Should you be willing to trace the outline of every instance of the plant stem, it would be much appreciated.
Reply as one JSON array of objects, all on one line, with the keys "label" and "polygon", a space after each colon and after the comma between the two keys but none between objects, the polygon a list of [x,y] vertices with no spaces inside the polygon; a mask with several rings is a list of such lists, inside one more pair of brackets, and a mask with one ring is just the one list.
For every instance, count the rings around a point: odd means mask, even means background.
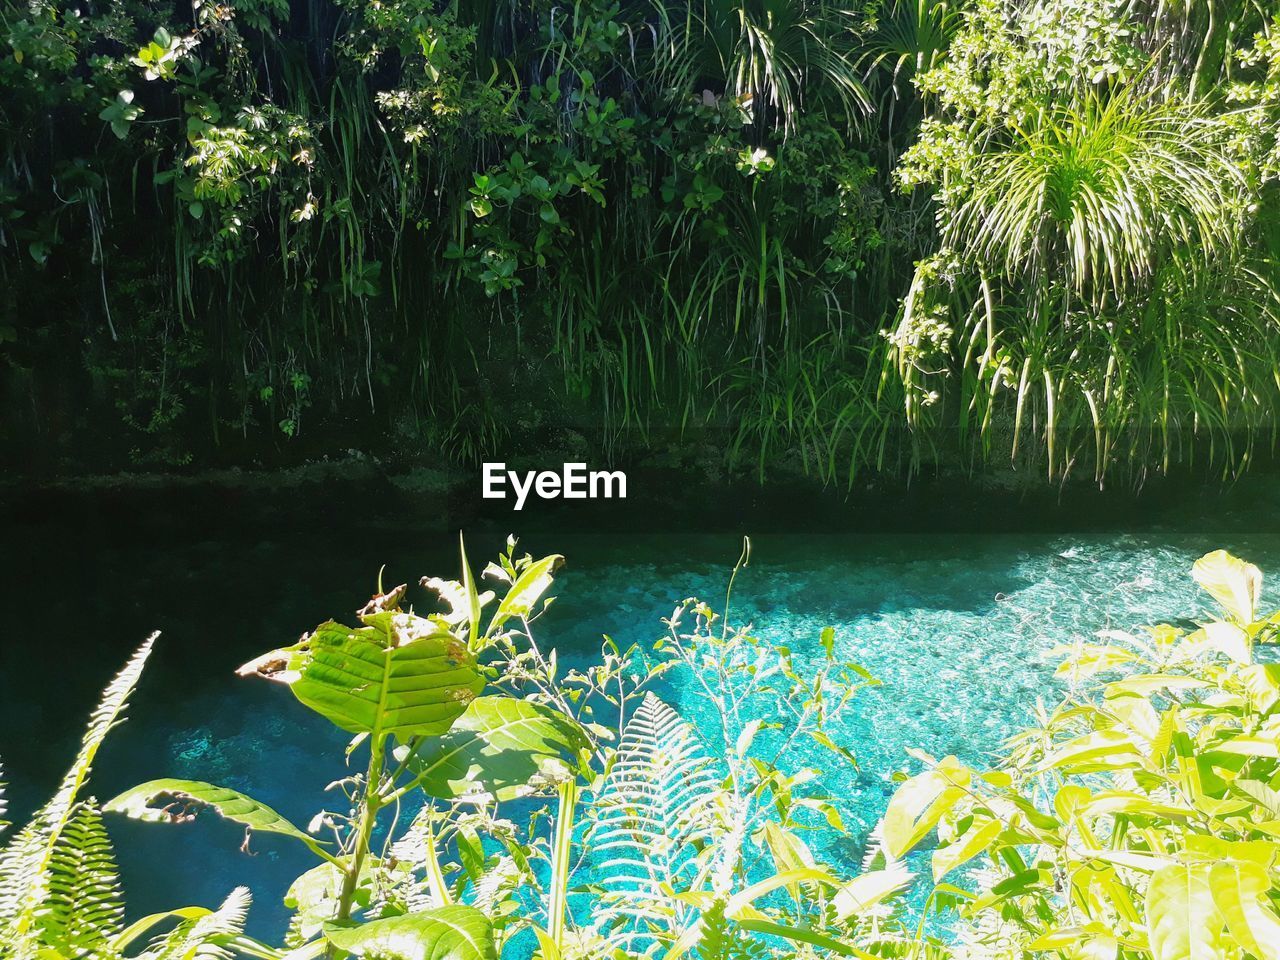
[{"label": "plant stem", "polygon": [[551,885],[548,906],[548,935],[558,948],[562,946],[567,917],[567,891],[578,788],[576,779],[570,779],[559,787],[559,804],[552,862]]},{"label": "plant stem", "polygon": [[440,907],[449,906],[452,902],[446,885],[436,849],[437,837],[434,825],[434,810],[429,815],[427,825],[427,833],[425,847],[425,856],[427,880],[436,906]]},{"label": "plant stem", "polygon": [[355,841],[344,877],[335,918],[339,922],[350,919],[354,898],[363,864],[367,856],[377,816],[383,805],[378,790],[383,772],[385,741],[381,738],[371,738],[369,764],[361,804],[361,809],[355,836]]}]

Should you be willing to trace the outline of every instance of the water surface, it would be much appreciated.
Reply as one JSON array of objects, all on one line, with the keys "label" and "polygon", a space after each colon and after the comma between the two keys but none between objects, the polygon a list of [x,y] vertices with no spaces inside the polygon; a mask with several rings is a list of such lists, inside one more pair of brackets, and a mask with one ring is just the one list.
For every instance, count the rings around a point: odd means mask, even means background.
[{"label": "water surface", "polygon": [[[1096,530],[1064,514],[1019,533],[1006,516],[999,532],[974,532],[968,516],[948,530],[937,518],[903,532],[807,523],[789,532],[773,510],[714,523],[714,533],[689,533],[682,524],[634,522],[628,529],[600,532],[588,524],[530,516],[524,547],[535,553],[560,552],[568,559],[538,637],[570,663],[589,663],[605,633],[623,644],[655,640],[676,601],[695,594],[719,607],[743,530],[758,525],[750,567],[737,578],[732,609],[766,639],[811,657],[823,626],[836,628],[837,656],[863,664],[884,684],[861,694],[834,734],[859,757],[856,769],[815,748],[795,752],[792,763],[823,767],[822,787],[838,798],[850,835],[820,848],[821,855],[852,871],[891,791],[893,771],[913,768],[907,747],[983,764],[1027,718],[1038,699],[1055,696],[1053,646],[1091,637],[1098,629],[1193,617],[1204,610],[1187,577],[1196,556],[1224,546],[1280,574],[1280,534],[1254,489],[1127,522],[1122,511]],[[330,617],[345,618],[367,598],[384,563],[388,583],[457,573],[455,537],[439,517],[425,518],[356,492],[313,491],[268,505],[233,499],[168,497],[122,514],[119,502],[9,516],[1,589],[9,622],[0,657],[0,745],[15,815],[22,816],[51,789],[70,758],[97,691],[150,629],[164,632],[125,725],[109,739],[91,788],[102,799],[140,780],[168,776],[209,780],[249,792],[301,824],[334,797],[323,788],[346,773],[341,760],[346,737],[304,709],[281,687],[235,678],[235,666]],[[286,919],[280,899],[291,878],[310,865],[307,854],[268,837],[255,837],[246,855],[236,826],[204,817],[183,829],[112,821],[133,916],[186,903],[215,904],[236,884],[248,884],[255,895],[252,931],[274,937]],[[492,556],[522,517],[476,520],[468,540],[473,562]],[[709,708],[694,684],[678,678],[662,692],[694,724],[706,724]]]}]

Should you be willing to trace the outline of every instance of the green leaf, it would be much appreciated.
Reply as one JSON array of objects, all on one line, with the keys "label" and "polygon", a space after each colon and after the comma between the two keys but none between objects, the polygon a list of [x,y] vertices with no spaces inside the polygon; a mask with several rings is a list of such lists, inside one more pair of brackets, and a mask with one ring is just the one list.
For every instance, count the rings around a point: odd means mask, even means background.
[{"label": "green leaf", "polygon": [[462,569],[462,584],[466,596],[469,631],[467,635],[469,642],[474,642],[479,635],[479,625],[483,603],[477,591],[461,533],[459,533],[459,544]]},{"label": "green leaf", "polygon": [[1208,685],[1208,681],[1200,677],[1159,674],[1138,674],[1106,684],[1104,692],[1108,699],[1129,695],[1148,696],[1166,691],[1188,690]]},{"label": "green leaf", "polygon": [[547,760],[560,759],[572,763],[579,752],[590,744],[578,723],[549,707],[504,696],[492,696],[475,699],[448,733],[423,744],[412,767],[425,794],[444,799],[491,795],[502,801],[533,791],[530,782],[535,781]]},{"label": "green leaf", "polygon": [[[764,823],[762,835],[765,844],[769,851],[777,872],[797,871],[814,868],[818,865],[807,845],[797,835],[772,821]],[[805,900],[800,884],[793,884],[787,890],[799,908],[803,908]]]},{"label": "green leaf", "polygon": [[1146,896],[1146,915],[1152,960],[1221,960],[1229,945],[1223,938],[1225,919],[1215,902],[1210,881],[1211,863],[1176,863],[1158,870],[1151,879]]},{"label": "green leaf", "polygon": [[553,573],[563,561],[563,557],[557,554],[545,557],[530,564],[515,581],[499,605],[490,626],[491,633],[512,617],[527,617],[532,613],[538,601],[553,582]]},{"label": "green leaf", "polygon": [[1271,907],[1267,894],[1271,886],[1266,866],[1258,863],[1231,861],[1211,865],[1209,882],[1217,908],[1221,911],[1231,938],[1259,960],[1280,960],[1280,920]]},{"label": "green leaf", "polygon": [[403,741],[415,736],[434,736],[446,733],[485,684],[464,642],[425,619],[397,611],[383,611],[364,618],[366,626],[354,629],[330,620],[295,645],[275,650],[240,667],[240,676],[255,675],[286,684],[300,701],[349,733],[368,733],[376,740],[392,734]]},{"label": "green leaf", "polygon": [[1237,779],[1232,781],[1230,785],[1232,790],[1247,797],[1260,806],[1270,819],[1280,819],[1280,792],[1271,787],[1268,783],[1262,781],[1246,779]]},{"label": "green leaf", "polygon": [[1078,773],[1120,769],[1137,766],[1143,755],[1129,735],[1118,729],[1106,729],[1096,731],[1066,741],[1040,762],[1037,768],[1040,772],[1057,769]]},{"label": "green leaf", "polygon": [[1055,878],[1048,869],[1034,868],[1021,871],[1000,881],[984,894],[975,900],[973,908],[976,911],[986,910],[1011,898],[1026,894],[1038,888],[1042,891],[1054,884]]},{"label": "green leaf", "polygon": [[985,850],[1000,833],[1004,826],[993,818],[975,821],[963,835],[951,843],[936,850],[932,857],[932,874],[935,882],[954,869],[965,863]]},{"label": "green leaf", "polygon": [[131,124],[142,112],[142,108],[133,104],[134,94],[131,90],[125,89],[118,92],[116,99],[98,114],[99,118],[109,123],[113,133],[117,138],[122,140],[127,137]]},{"label": "green leaf", "polygon": [[1236,677],[1243,685],[1249,694],[1251,702],[1259,712],[1268,713],[1280,700],[1280,664],[1270,663],[1266,664],[1254,664],[1236,671]]},{"label": "green leaf", "polygon": [[325,855],[319,842],[268,806],[236,790],[200,781],[167,778],[145,782],[121,793],[104,806],[104,811],[122,814],[136,820],[149,822],[182,823],[195,818],[189,807],[208,807],[226,819],[242,824],[255,831],[280,835],[298,840],[321,855]]},{"label": "green leaf", "polygon": [[1137,653],[1120,647],[1087,644],[1073,651],[1073,656],[1058,667],[1055,674],[1059,677],[1070,677],[1076,681],[1103,672],[1121,669],[1138,659]]},{"label": "green leaf", "polygon": [[1234,623],[1220,621],[1207,624],[1203,628],[1188,635],[1176,648],[1176,653],[1179,658],[1189,658],[1201,656],[1207,653],[1220,653],[1239,663],[1246,664],[1251,661],[1250,639],[1243,629]]},{"label": "green leaf", "polygon": [[1249,624],[1254,620],[1258,597],[1261,588],[1262,574],[1257,567],[1238,558],[1222,549],[1204,555],[1193,564],[1192,575],[1194,580],[1217,601],[1224,611],[1239,624]]},{"label": "green leaf", "polygon": [[964,787],[969,783],[970,771],[961,765],[954,756],[942,759],[936,768],[911,778],[903,783],[890,801],[884,818],[882,835],[886,852],[896,860],[921,841],[937,823],[954,802],[964,795]]},{"label": "green leaf", "polygon": [[431,910],[371,921],[358,926],[342,927],[332,924],[325,925],[324,936],[333,945],[358,957],[375,956],[383,960],[497,960],[490,921],[476,908],[465,906],[449,906]]},{"label": "green leaf", "polygon": [[[338,863],[328,862],[320,864],[297,877],[290,886],[284,898],[284,905],[295,913],[289,928],[304,940],[309,940],[323,929],[325,923],[335,915],[346,873],[350,868],[350,857],[341,857]],[[373,898],[375,879],[380,863],[377,858],[369,857],[363,861],[352,902],[359,910],[368,907]]]},{"label": "green leaf", "polygon": [[844,921],[851,916],[860,915],[907,887],[912,882],[912,875],[902,863],[894,863],[881,870],[870,871],[859,876],[838,890],[832,901],[839,920]]},{"label": "green leaf", "polygon": [[118,952],[122,951],[153,928],[161,923],[174,919],[181,921],[196,920],[211,915],[214,911],[203,907],[190,906],[151,914],[137,920],[110,941],[111,948]]},{"label": "green leaf", "polygon": [[828,734],[820,730],[810,731],[810,737],[817,743],[836,754],[856,768],[859,766],[856,755],[847,748],[835,742]]},{"label": "green leaf", "polygon": [[1029,944],[1030,949],[1037,952],[1060,951],[1062,955],[1078,960],[1114,960],[1119,943],[1114,933],[1101,923],[1095,922],[1076,927],[1056,929],[1042,935]]},{"label": "green leaf", "polygon": [[1082,805],[1080,812],[1085,817],[1112,816],[1119,814],[1140,818],[1159,818],[1183,821],[1196,818],[1198,814],[1194,809],[1156,801],[1145,795],[1123,791],[1104,791],[1090,798],[1088,802]]},{"label": "green leaf", "polygon": [[1274,734],[1268,735],[1258,734],[1237,737],[1217,745],[1213,749],[1220,752],[1239,755],[1273,758],[1280,758],[1280,737]]}]

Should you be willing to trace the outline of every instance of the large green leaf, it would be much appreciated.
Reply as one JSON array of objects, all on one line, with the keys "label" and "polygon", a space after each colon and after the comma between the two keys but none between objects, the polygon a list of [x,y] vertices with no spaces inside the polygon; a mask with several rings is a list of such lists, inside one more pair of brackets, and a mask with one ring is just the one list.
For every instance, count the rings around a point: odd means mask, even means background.
[{"label": "large green leaf", "polygon": [[559,759],[572,762],[590,743],[577,722],[546,706],[502,696],[488,696],[473,701],[447,734],[429,741],[420,748],[413,767],[422,788],[428,795],[446,799],[473,794],[489,794],[502,801],[518,795],[535,781],[546,760]]},{"label": "large green leaf", "polygon": [[182,823],[192,818],[189,807],[208,807],[227,819],[244,825],[255,831],[286,836],[298,840],[323,856],[327,856],[317,840],[303,831],[267,805],[235,790],[201,781],[174,779],[158,779],[141,784],[121,793],[106,804],[103,809],[108,812],[120,813],[133,819],[151,822]]},{"label": "large green leaf", "polygon": [[855,878],[837,891],[832,901],[839,919],[845,920],[852,916],[859,916],[873,909],[885,900],[907,887],[912,882],[912,875],[901,862],[893,862],[884,869],[866,872]]},{"label": "large green leaf", "polygon": [[[283,902],[293,913],[289,928],[290,936],[301,942],[309,940],[322,930],[325,923],[335,916],[347,872],[350,868],[350,856],[344,856],[333,862],[322,863],[298,876],[289,887]],[[382,861],[375,857],[366,857],[362,862],[359,879],[353,894],[353,904],[358,911],[367,908],[373,900],[377,875],[382,869]],[[401,870],[411,869],[409,864],[401,864]]]},{"label": "large green leaf", "polygon": [[465,643],[428,620],[395,610],[365,616],[363,627],[351,628],[330,620],[295,645],[275,650],[244,665],[238,672],[242,675],[255,675],[286,684],[302,702],[347,732],[371,734],[376,740],[391,734],[403,740],[416,736],[434,736],[446,733],[485,684]]},{"label": "large green leaf", "polygon": [[1193,579],[1220,604],[1223,609],[1239,624],[1250,624],[1254,618],[1263,575],[1257,567],[1238,558],[1222,549],[1205,555],[1196,561],[1192,570]]},{"label": "large green leaf", "polygon": [[490,626],[490,631],[496,629],[513,617],[519,618],[529,616],[533,611],[539,600],[553,582],[553,573],[563,561],[562,555],[551,555],[532,562],[517,578],[501,601]]},{"label": "large green leaf", "polygon": [[357,926],[343,927],[332,924],[326,925],[324,935],[331,944],[358,957],[375,956],[382,960],[497,960],[490,920],[476,908],[465,906],[449,906],[426,911],[372,921]]},{"label": "large green leaf", "polygon": [[933,853],[931,865],[935,883],[952,870],[966,863],[987,849],[1003,828],[1003,824],[998,820],[979,817],[975,819],[966,832],[947,845],[939,848]]},{"label": "large green leaf", "polygon": [[1055,745],[1054,751],[1044,758],[1036,768],[1040,771],[1059,769],[1071,773],[1084,773],[1128,768],[1138,766],[1142,760],[1143,752],[1133,738],[1123,730],[1118,728],[1098,730],[1079,736]]},{"label": "large green leaf", "polygon": [[1219,960],[1226,955],[1227,942],[1223,938],[1225,919],[1215,903],[1210,880],[1211,863],[1176,863],[1156,871],[1149,884],[1146,899],[1146,913],[1149,939],[1153,960]]},{"label": "large green leaf", "polygon": [[1226,861],[1213,864],[1210,870],[1210,885],[1216,905],[1221,912],[1231,937],[1258,960],[1280,960],[1280,922],[1267,897],[1271,884],[1266,864],[1256,862]]},{"label": "large green leaf", "polygon": [[961,765],[955,757],[946,757],[933,769],[909,779],[901,785],[890,801],[883,822],[882,833],[885,850],[892,858],[899,858],[921,841],[937,823],[950,806],[963,796],[971,775],[969,770]]}]

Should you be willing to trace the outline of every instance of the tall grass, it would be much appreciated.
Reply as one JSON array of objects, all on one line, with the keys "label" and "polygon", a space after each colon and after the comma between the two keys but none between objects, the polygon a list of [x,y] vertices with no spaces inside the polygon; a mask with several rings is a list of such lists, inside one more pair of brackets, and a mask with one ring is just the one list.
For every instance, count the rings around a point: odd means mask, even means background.
[{"label": "tall grass", "polygon": [[[18,296],[44,306],[0,325],[0,351],[32,367],[70,348],[131,420],[176,435],[311,437],[350,420],[407,448],[467,461],[576,432],[606,452],[663,438],[723,436],[727,458],[764,474],[786,463],[836,484],[945,466],[976,470],[1007,460],[1055,479],[1078,473],[1143,475],[1189,461],[1232,473],[1270,446],[1276,400],[1273,247],[1258,230],[1265,176],[1242,144],[1275,113],[1226,102],[1226,85],[1245,76],[1236,56],[1267,23],[1249,4],[1122,5],[1117,18],[1145,18],[1137,74],[1072,81],[1070,97],[1046,94],[1002,126],[963,118],[966,157],[954,177],[906,195],[892,173],[925,124],[956,120],[927,78],[947,68],[952,44],[973,46],[983,9],[964,0],[887,0],[857,10],[830,0],[587,0],[567,7],[506,0],[464,5],[303,0],[214,22],[143,0],[127,25],[72,31],[16,1],[3,6],[5,28],[52,40],[0,68],[27,99],[5,101],[2,254],[11,311]],[[162,24],[194,45],[175,78],[144,82],[127,56]],[[127,81],[144,113],[117,145],[97,113]],[[192,194],[200,136],[223,173],[216,197]],[[90,80],[78,106],[65,79],[69,64]],[[71,167],[99,177],[72,196],[66,188]],[[1025,5],[1009,5],[1002,23],[1016,25]],[[52,269],[34,261],[57,241]]]}]

